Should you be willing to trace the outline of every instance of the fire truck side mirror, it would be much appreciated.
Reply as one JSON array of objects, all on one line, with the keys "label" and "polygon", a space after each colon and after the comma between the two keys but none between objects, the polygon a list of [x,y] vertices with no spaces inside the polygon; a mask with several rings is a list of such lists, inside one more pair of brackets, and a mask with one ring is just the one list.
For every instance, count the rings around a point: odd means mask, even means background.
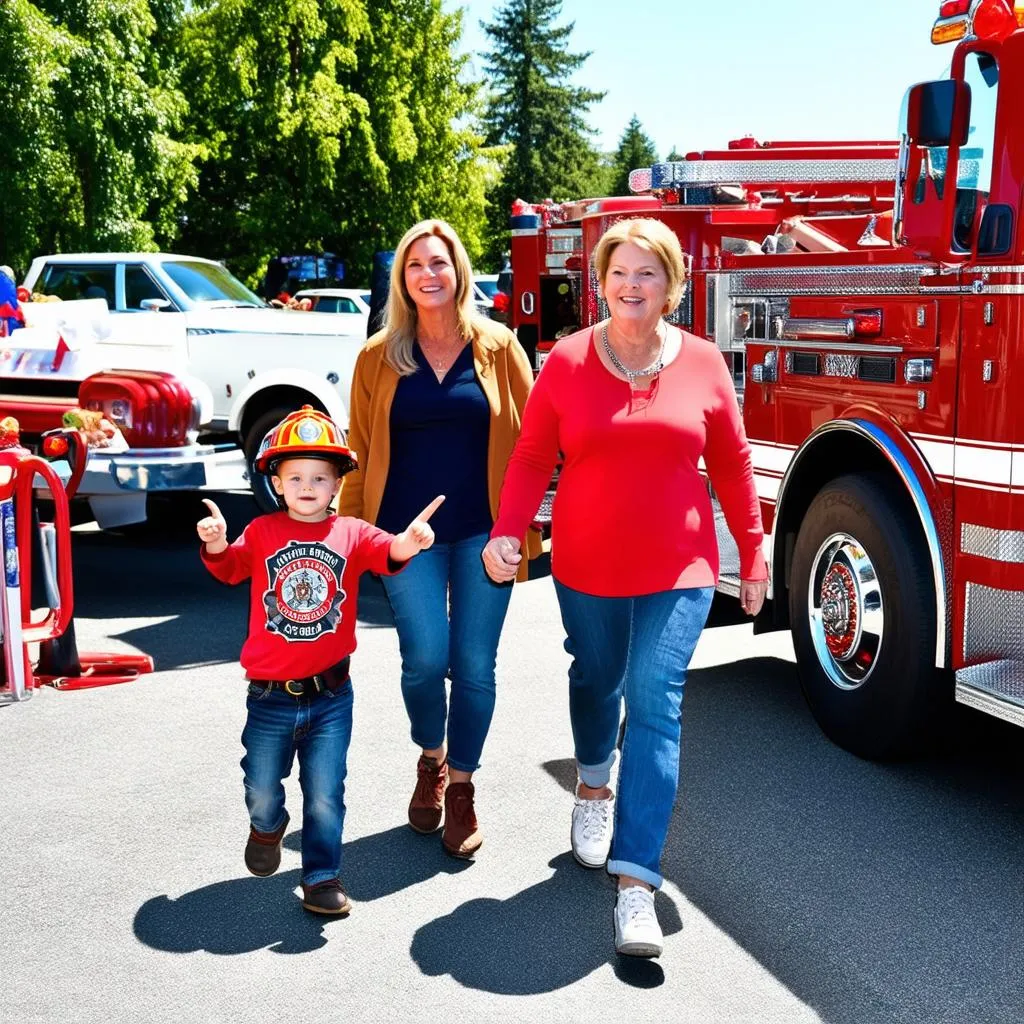
[{"label": "fire truck side mirror", "polygon": [[917,84],[909,90],[907,108],[907,134],[914,144],[927,147],[939,147],[951,145],[954,141],[954,122],[955,114],[962,111],[958,120],[961,127],[960,137],[956,144],[963,146],[967,141],[969,123],[970,87],[964,82],[953,78]]}]

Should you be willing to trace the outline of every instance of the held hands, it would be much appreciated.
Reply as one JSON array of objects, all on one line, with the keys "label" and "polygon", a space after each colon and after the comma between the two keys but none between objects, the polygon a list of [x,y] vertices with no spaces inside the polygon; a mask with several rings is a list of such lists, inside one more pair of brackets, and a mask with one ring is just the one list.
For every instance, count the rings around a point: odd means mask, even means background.
[{"label": "held hands", "polygon": [[503,583],[512,580],[516,577],[522,557],[520,553],[521,542],[518,538],[506,537],[493,538],[489,540],[482,552],[482,558],[487,575],[496,583]]},{"label": "held hands", "polygon": [[202,499],[209,510],[210,515],[200,520],[197,525],[197,532],[201,540],[205,543],[209,554],[219,554],[227,548],[227,529],[226,522],[218,507],[212,500]]},{"label": "held hands", "polygon": [[423,550],[430,548],[434,542],[434,533],[428,522],[431,517],[445,500],[445,495],[440,495],[431,502],[410,524],[404,531],[396,535],[390,546],[389,555],[392,560],[398,562],[407,561]]},{"label": "held hands", "polygon": [[750,616],[756,616],[761,609],[767,594],[768,580],[761,581],[741,581],[739,599],[743,611]]}]

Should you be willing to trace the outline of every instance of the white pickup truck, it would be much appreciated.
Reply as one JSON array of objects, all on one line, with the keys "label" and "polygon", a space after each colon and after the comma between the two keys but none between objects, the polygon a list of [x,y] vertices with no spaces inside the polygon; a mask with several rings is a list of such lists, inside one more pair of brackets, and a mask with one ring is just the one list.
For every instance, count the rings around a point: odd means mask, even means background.
[{"label": "white pickup truck", "polygon": [[252,485],[256,501],[265,511],[278,507],[265,479],[248,471],[259,442],[268,429],[288,412],[308,402],[347,427],[347,404],[353,367],[365,339],[341,316],[270,308],[216,261],[163,253],[88,253],[36,257],[22,287],[65,301],[23,303],[26,326],[0,343],[0,415],[15,415],[26,439],[59,425],[63,411],[76,405],[101,410],[122,432],[129,445],[124,452],[94,451],[78,494],[88,498],[100,527],[144,521],[147,492],[227,489]]}]

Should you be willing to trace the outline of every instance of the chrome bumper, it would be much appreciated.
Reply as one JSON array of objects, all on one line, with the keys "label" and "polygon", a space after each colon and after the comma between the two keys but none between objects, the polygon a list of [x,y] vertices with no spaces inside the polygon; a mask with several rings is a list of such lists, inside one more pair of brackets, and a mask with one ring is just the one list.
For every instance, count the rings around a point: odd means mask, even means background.
[{"label": "chrome bumper", "polygon": [[247,463],[242,449],[229,445],[194,445],[181,448],[139,450],[107,455],[100,451],[90,453],[79,493],[84,496],[132,491],[228,490],[248,488]]},{"label": "chrome bumper", "polygon": [[[249,488],[246,457],[240,448],[232,445],[193,445],[179,448],[131,450],[109,454],[99,450],[90,451],[77,495],[87,499],[100,527],[104,528],[146,521],[146,494],[191,491],[223,491]],[[59,477],[66,482],[71,473],[67,462],[57,461],[52,464]],[[36,484],[44,496],[47,489],[43,480],[37,476]]]}]

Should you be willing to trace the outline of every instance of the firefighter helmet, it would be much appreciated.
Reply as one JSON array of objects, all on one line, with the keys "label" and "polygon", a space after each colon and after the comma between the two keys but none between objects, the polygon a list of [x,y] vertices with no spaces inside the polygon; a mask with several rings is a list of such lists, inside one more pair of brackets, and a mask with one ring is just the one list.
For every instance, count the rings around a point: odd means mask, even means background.
[{"label": "firefighter helmet", "polygon": [[329,417],[307,404],[286,417],[266,434],[261,443],[254,461],[254,468],[261,473],[274,473],[278,463],[284,459],[305,457],[325,459],[337,463],[341,476],[357,467],[357,456],[344,444],[341,431]]}]

